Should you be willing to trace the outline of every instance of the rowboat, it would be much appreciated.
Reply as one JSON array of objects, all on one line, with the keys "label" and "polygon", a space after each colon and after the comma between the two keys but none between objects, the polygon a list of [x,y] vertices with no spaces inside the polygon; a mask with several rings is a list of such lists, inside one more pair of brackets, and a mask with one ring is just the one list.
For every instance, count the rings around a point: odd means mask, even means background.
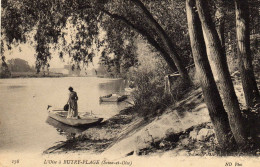
[{"label": "rowboat", "polygon": [[[85,126],[81,126],[77,127],[68,125],[58,121],[50,117],[48,117],[45,122],[49,125],[53,126],[59,133],[60,131],[60,134],[68,135],[73,134],[79,134],[86,130],[86,127]],[[87,124],[86,126],[88,126]]]},{"label": "rowboat", "polygon": [[71,126],[79,126],[90,125],[99,123],[104,119],[91,115],[85,115],[81,116],[77,119],[73,118],[67,118],[67,116],[68,112],[59,110],[51,110],[50,112],[49,110],[48,116],[64,124]]},{"label": "rowboat", "polygon": [[100,97],[100,101],[103,102],[119,102],[124,100],[128,97],[125,95],[120,95],[114,94],[110,94],[105,96]]}]

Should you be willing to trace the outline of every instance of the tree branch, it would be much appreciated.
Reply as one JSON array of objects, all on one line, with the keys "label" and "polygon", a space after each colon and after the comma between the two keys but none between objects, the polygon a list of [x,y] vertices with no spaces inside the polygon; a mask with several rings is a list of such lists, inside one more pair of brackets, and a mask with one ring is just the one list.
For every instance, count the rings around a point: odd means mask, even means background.
[{"label": "tree branch", "polygon": [[158,43],[148,32],[138,27],[132,23],[124,17],[117,14],[113,14],[108,11],[104,9],[99,9],[103,12],[112,18],[119,20],[120,20],[126,24],[128,25],[139,33],[147,39],[149,43],[153,46],[159,51],[163,54],[162,55],[172,70],[173,71],[175,71],[176,70],[172,67],[175,67],[175,63],[174,62],[170,56]]},{"label": "tree branch", "polygon": [[149,11],[145,6],[140,0],[130,0],[132,1],[143,10],[143,11],[152,22],[156,27],[163,35],[168,41],[169,42],[173,45],[169,37],[165,32],[165,31],[158,22],[157,22]]}]

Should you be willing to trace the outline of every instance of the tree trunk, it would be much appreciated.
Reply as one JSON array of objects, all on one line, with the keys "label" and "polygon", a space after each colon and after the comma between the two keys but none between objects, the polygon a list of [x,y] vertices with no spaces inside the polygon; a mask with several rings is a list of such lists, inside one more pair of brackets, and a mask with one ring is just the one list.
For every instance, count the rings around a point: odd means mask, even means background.
[{"label": "tree trunk", "polygon": [[120,73],[120,57],[119,56],[114,60],[114,64],[116,69],[116,75],[118,76]]},{"label": "tree trunk", "polygon": [[247,140],[247,136],[245,127],[243,124],[243,120],[238,101],[235,93],[234,88],[229,72],[226,60],[225,54],[221,48],[221,43],[219,39],[218,35],[210,16],[210,12],[208,10],[208,6],[207,2],[200,0],[196,0],[196,5],[204,33],[204,38],[208,41],[209,53],[208,55],[213,61],[217,70],[220,84],[220,92],[223,98],[223,101],[227,111],[229,119],[230,126],[233,134],[238,145],[242,148],[246,148],[248,143]]},{"label": "tree trunk", "polygon": [[216,23],[216,28],[219,38],[220,39],[222,48],[224,53],[226,52],[225,49],[225,40],[224,36],[225,28],[225,13],[224,4],[223,0],[217,0],[216,3],[216,9],[217,7],[215,15]]},{"label": "tree trunk", "polygon": [[[216,24],[216,28],[220,42],[221,42],[221,46],[224,54],[225,53],[226,53],[225,44],[224,32],[225,28],[225,15],[224,4],[224,0],[216,0],[215,4],[216,8],[215,17]],[[219,81],[217,73],[218,74],[216,67],[214,63],[214,59],[211,59],[211,57],[208,57],[215,81],[218,83]],[[207,39],[205,39],[206,47],[207,52],[209,53],[210,51],[210,47],[208,43]],[[226,58],[226,54],[225,55]]]},{"label": "tree trunk", "polygon": [[207,56],[205,43],[204,41],[202,29],[198,14],[195,10],[195,0],[186,0],[186,6],[188,25],[190,39],[191,45],[194,61],[196,67],[196,71],[198,72],[205,102],[208,108],[210,117],[213,124],[217,140],[222,150],[228,150],[232,149],[235,144],[234,138],[231,138],[232,134],[229,124],[228,117],[227,113],[226,113],[217,88],[210,66]]},{"label": "tree trunk", "polygon": [[251,55],[250,50],[250,41],[249,20],[249,10],[248,1],[246,0],[235,0],[236,25],[237,47],[238,56],[239,60],[239,71],[240,69],[242,83],[245,96],[246,106],[251,107],[255,105],[254,100],[256,100],[260,99],[260,96],[256,81],[254,74]]},{"label": "tree trunk", "polygon": [[159,24],[153,17],[152,15],[140,0],[133,0],[134,3],[141,8],[147,17],[147,20],[151,27],[156,30],[156,32],[162,41],[164,47],[166,51],[174,61],[175,65],[179,72],[181,76],[184,80],[189,81],[189,77],[188,73],[186,69],[181,61],[181,59],[175,48],[175,46],[169,37],[163,29]]}]

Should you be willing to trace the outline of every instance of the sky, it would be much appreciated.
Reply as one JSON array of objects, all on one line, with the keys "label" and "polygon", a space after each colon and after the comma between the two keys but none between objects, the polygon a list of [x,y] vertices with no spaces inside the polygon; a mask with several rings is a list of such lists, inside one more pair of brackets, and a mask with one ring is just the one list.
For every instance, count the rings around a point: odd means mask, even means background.
[{"label": "sky", "polygon": [[[6,58],[6,60],[15,59],[13,58],[18,58],[26,60],[30,66],[35,66],[35,60],[36,62],[35,53],[36,55],[35,49],[34,47],[28,44],[20,44],[17,46],[13,46],[11,50],[9,50],[5,49],[5,53],[4,54]],[[50,68],[62,68],[65,66],[63,65],[69,64],[69,60],[68,56],[64,55],[64,60],[60,59],[58,53],[52,53],[52,58],[50,61]],[[94,57],[93,62],[94,66],[91,64],[89,64],[88,68],[93,69],[91,68],[96,68],[98,65],[98,56]]]},{"label": "sky", "polygon": [[[28,39],[29,42],[21,44],[12,44],[12,49],[8,50],[5,45],[5,52],[4,54],[6,58],[6,60],[17,58],[23,59],[27,61],[30,66],[35,65],[36,57],[35,58],[36,53],[35,49],[33,46],[35,45],[34,38],[36,31],[33,31],[26,35]],[[68,55],[64,55],[64,59],[63,60],[59,58],[59,52],[64,48],[60,48],[59,50],[50,49],[50,51],[52,58],[49,63],[50,63],[50,68],[63,68],[65,64],[69,64],[69,59]],[[64,31],[66,35],[65,36],[66,41],[69,43],[71,42],[71,38],[74,38],[75,34],[75,29],[70,23]],[[99,53],[95,52],[97,54],[94,58],[93,61],[93,65],[92,63],[88,65],[88,69],[97,68],[98,66],[99,57],[101,53],[104,48],[100,48],[101,51]],[[104,38],[105,36],[105,32],[101,30],[100,35],[99,33],[99,38]],[[90,48],[91,49],[96,49],[95,45]]]},{"label": "sky", "polygon": [[[35,57],[36,51],[35,53],[35,48],[31,46],[28,44],[21,44],[15,47],[11,47],[13,48],[10,50],[6,50],[4,56],[5,54],[6,60],[17,58],[18,58],[26,60],[29,64],[30,66],[35,65],[36,58]],[[62,68],[66,63],[67,62],[63,62],[61,59],[57,58],[60,56],[56,55],[58,56],[53,55],[52,57],[53,57],[51,61],[50,62],[51,68]]]}]

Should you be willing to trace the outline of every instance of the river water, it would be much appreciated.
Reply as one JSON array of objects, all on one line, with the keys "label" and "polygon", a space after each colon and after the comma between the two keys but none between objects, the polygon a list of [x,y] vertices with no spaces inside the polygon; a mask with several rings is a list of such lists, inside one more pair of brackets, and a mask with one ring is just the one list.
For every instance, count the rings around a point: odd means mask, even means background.
[{"label": "river water", "polygon": [[[97,116],[107,119],[118,113],[128,105],[126,102],[116,103],[100,103],[98,97],[112,93],[117,93],[124,94],[125,82],[121,79],[113,79],[90,77],[67,77],[65,78],[28,78],[6,79],[1,79],[0,82],[0,153],[6,152],[11,153],[21,153],[25,152],[32,153],[41,153],[48,148],[60,141],[65,141],[67,137],[60,129],[64,128],[63,124],[48,118],[47,105],[51,105],[60,108],[64,106],[68,99],[69,94],[68,87],[72,86],[77,93],[79,98],[78,104],[79,112],[91,112]],[[74,132],[80,132],[80,130],[65,126],[65,131]]]}]

